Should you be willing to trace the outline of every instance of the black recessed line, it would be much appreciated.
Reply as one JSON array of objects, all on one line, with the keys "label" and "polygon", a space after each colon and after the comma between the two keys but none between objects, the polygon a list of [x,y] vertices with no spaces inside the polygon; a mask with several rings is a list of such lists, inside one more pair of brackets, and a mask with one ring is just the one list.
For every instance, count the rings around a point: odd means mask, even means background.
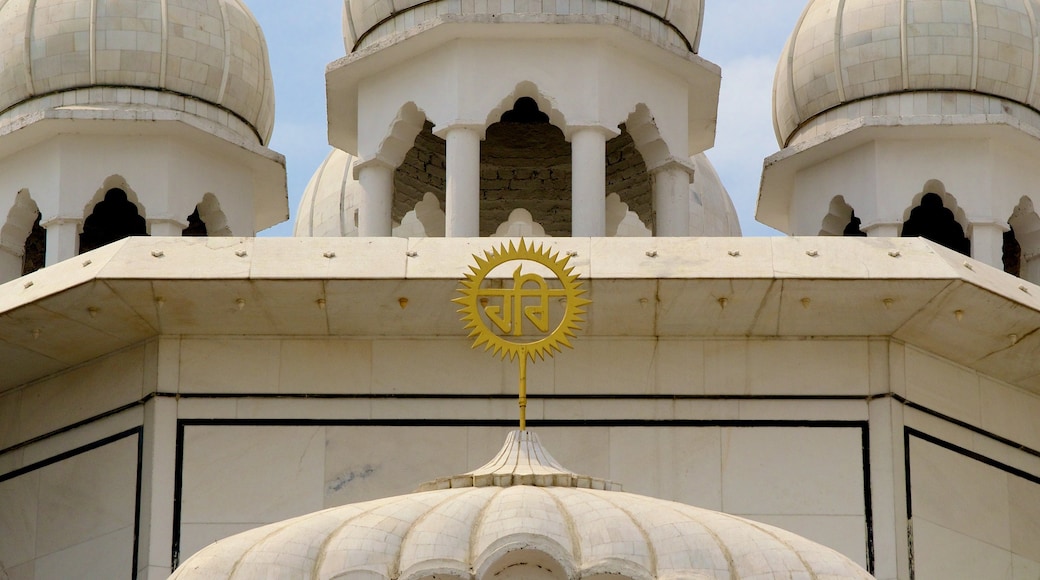
[{"label": "black recessed line", "polygon": [[0,450],[0,455],[26,447],[33,444],[76,429],[135,408],[144,404],[159,395],[153,392],[137,401],[123,405],[111,410],[87,418],[58,429],[42,434]]},{"label": "black recessed line", "polygon": [[[185,444],[185,428],[191,426],[225,426],[229,427],[274,426],[300,427],[313,426],[350,426],[429,427],[447,426],[462,427],[516,427],[516,420],[402,419],[186,419],[177,419],[174,494],[174,508],[171,552],[172,556],[171,574],[180,563]],[[788,428],[857,428],[862,430],[864,482],[864,510],[867,536],[866,543],[866,558],[869,572],[874,569],[874,536],[871,493],[869,473],[869,425],[867,421],[825,420],[818,421],[804,420],[534,420],[527,423],[532,427],[714,427],[759,428],[779,427]]]},{"label": "black recessed line", "polygon": [[908,426],[904,426],[904,462],[906,490],[907,535],[910,572],[910,579],[914,580],[914,551],[911,464],[910,443],[911,437],[930,443],[939,447],[1000,470],[1033,483],[1040,485],[1040,475],[1033,474],[973,451]]},{"label": "black recessed line", "polygon": [[134,518],[132,564],[131,579],[136,580],[138,576],[138,552],[140,544],[141,520],[141,509],[143,489],[143,426],[138,426],[56,455],[5,474],[0,475],[0,483],[61,462],[71,458],[100,448],[131,436],[137,436],[137,455]]},{"label": "black recessed line", "polygon": [[891,394],[892,398],[910,408],[940,419],[1013,448],[1033,456],[1040,458],[1040,450],[1035,449],[989,431],[910,401],[897,394]]},{"label": "black recessed line", "polygon": [[979,453],[959,446],[911,427],[905,427],[907,434],[907,441],[912,436],[987,465],[1028,481],[1035,484],[1040,485],[1040,475],[1028,472]]},{"label": "black recessed line", "polygon": [[866,556],[867,570],[872,576],[875,572],[875,557],[874,528],[872,502],[871,466],[870,457],[870,430],[869,423],[863,423],[862,428],[862,454],[863,476],[863,490],[866,527]]}]

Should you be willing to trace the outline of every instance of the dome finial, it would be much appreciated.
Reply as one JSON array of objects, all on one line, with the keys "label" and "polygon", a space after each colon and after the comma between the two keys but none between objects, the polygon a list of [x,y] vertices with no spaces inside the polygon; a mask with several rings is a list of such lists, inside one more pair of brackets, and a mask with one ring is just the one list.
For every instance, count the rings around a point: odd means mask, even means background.
[{"label": "dome finial", "polygon": [[542,444],[534,432],[523,430],[514,430],[509,433],[502,448],[494,458],[483,466],[464,474],[442,478],[422,484],[417,491],[430,491],[439,489],[477,487],[508,487],[520,485],[543,487],[566,487],[621,491],[621,485],[601,478],[577,474],[561,465]]}]

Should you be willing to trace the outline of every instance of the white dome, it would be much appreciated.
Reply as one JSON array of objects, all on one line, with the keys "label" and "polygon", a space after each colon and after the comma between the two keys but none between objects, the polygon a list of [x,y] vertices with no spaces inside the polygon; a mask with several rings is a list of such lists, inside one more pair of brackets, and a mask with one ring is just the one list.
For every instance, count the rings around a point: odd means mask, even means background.
[{"label": "white dome", "polygon": [[778,65],[774,90],[774,120],[781,147],[786,147],[802,125],[832,108],[864,99],[909,91],[956,91],[983,94],[1004,99],[1035,109],[1040,105],[1040,44],[1033,16],[1040,13],[1039,0],[810,0],[786,47]]},{"label": "white dome", "polygon": [[671,2],[644,2],[637,5],[606,0],[588,0],[570,3],[564,2],[462,2],[454,0],[344,0],[343,27],[345,47],[348,53],[375,45],[380,47],[444,22],[503,23],[529,22],[547,24],[580,24],[599,23],[616,25],[656,41],[696,53],[700,42],[703,0],[675,0]]},{"label": "white dome", "polygon": [[737,517],[662,500],[610,490],[610,483],[577,476],[561,468],[541,446],[533,433],[514,431],[499,456],[485,467],[465,475],[439,481],[443,489],[338,507],[252,530],[217,542],[191,557],[175,571],[170,580],[206,579],[351,578],[415,580],[433,578],[490,579],[510,566],[539,565],[538,578],[597,578],[609,575],[633,579],[676,578],[815,578],[868,580],[873,577],[843,555],[783,530]]},{"label": "white dome", "polygon": [[[257,22],[241,0],[98,0],[92,11],[91,0],[11,0],[0,7],[0,113],[24,106],[31,108],[33,99],[73,90],[102,86],[104,90],[84,91],[86,97],[74,99],[76,105],[126,104],[132,97],[112,88],[142,89],[165,92],[165,100],[145,103],[172,108],[203,116],[234,129],[247,128],[249,136],[265,145],[271,134],[274,117],[274,93],[265,40]],[[212,106],[215,112],[201,111],[184,96]]]},{"label": "white dome", "polygon": [[[362,190],[359,182],[352,176],[355,157],[338,149],[332,149],[311,179],[304,191],[297,213],[294,235],[300,237],[357,237],[357,217],[362,197]],[[695,169],[694,181],[690,190],[691,236],[701,236],[740,237],[741,231],[738,218],[731,199],[709,159],[703,153],[690,158]]]},{"label": "white dome", "polygon": [[702,153],[691,158],[695,170],[690,199],[691,219],[690,235],[710,237],[738,237],[742,235],[738,217],[732,201],[717,172],[707,156]]}]

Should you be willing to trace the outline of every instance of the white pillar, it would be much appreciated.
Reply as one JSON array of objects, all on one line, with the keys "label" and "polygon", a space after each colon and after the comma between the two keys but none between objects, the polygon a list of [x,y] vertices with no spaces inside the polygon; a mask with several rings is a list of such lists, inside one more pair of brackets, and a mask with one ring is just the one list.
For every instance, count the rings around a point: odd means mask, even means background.
[{"label": "white pillar", "polygon": [[971,222],[971,252],[973,258],[1003,271],[1003,235],[1009,228],[1008,224]]},{"label": "white pillar", "polygon": [[861,230],[866,233],[870,237],[879,237],[884,238],[899,237],[902,225],[901,222],[880,222],[861,226]]},{"label": "white pillar", "polygon": [[603,128],[596,126],[576,128],[571,134],[572,154],[572,237],[601,237],[606,235],[606,143],[608,132]]},{"label": "white pillar", "polygon": [[392,222],[393,176],[394,168],[378,159],[373,159],[361,163],[355,166],[356,176],[363,191],[359,214],[358,229],[359,237],[392,237]]},{"label": "white pillar", "polygon": [[690,220],[690,187],[693,169],[685,164],[673,159],[651,170],[653,185],[654,230],[656,237],[678,237],[691,235]]},{"label": "white pillar", "polygon": [[474,126],[461,125],[449,127],[443,134],[446,142],[446,186],[445,237],[478,237],[480,233],[479,227],[480,205],[480,149],[481,133]]},{"label": "white pillar", "polygon": [[78,241],[82,221],[78,219],[56,218],[41,224],[46,230],[46,248],[45,263],[47,267],[62,261],[76,256],[78,252]]},{"label": "white pillar", "polygon": [[149,235],[155,237],[181,237],[187,225],[171,219],[156,219],[152,220],[148,220],[148,225]]}]

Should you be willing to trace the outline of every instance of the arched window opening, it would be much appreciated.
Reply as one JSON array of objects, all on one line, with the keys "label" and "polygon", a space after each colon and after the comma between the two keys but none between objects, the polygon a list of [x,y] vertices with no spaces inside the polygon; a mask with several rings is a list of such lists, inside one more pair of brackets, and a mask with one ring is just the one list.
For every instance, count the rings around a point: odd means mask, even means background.
[{"label": "arched window opening", "polygon": [[867,237],[866,233],[861,230],[861,220],[855,216],[854,209],[847,203],[842,195],[838,195],[831,200],[828,213],[822,223],[819,235],[824,236]]},{"label": "arched window opening", "polygon": [[206,224],[202,220],[199,214],[198,206],[197,205],[192,214],[187,217],[188,226],[182,230],[182,237],[206,237],[208,234]]},{"label": "arched window opening", "polygon": [[1005,241],[1003,249],[1004,270],[1034,283],[1040,282],[1040,262],[1036,259],[1040,252],[1040,216],[1036,213],[1032,200],[1027,196],[1023,196],[1013,210],[1008,222],[1010,229],[1005,235]]},{"label": "arched window opening", "polygon": [[1002,256],[1003,268],[1005,272],[1017,276],[1021,276],[1021,266],[1022,248],[1018,241],[1013,227],[1003,234]]},{"label": "arched window opening", "polygon": [[103,200],[96,204],[90,216],[85,219],[79,242],[79,253],[83,253],[130,236],[147,236],[147,226],[145,220],[139,213],[136,205],[129,200],[126,192],[118,187],[107,190]]},{"label": "arched window opening", "polygon": [[606,145],[606,195],[617,193],[620,202],[628,206],[628,210],[635,213],[639,219],[649,230],[653,231],[653,199],[651,178],[644,159],[626,126],[623,122],[619,127],[622,134],[609,140]]},{"label": "arched window opening", "polygon": [[24,253],[22,257],[22,276],[36,271],[44,267],[45,263],[46,249],[46,231],[41,225],[42,215],[38,210],[35,219],[24,245]]},{"label": "arched window opening", "polygon": [[963,228],[956,220],[953,212],[944,206],[942,197],[935,193],[926,193],[921,199],[920,204],[911,211],[909,218],[904,222],[901,237],[921,237],[940,244],[957,252],[970,256],[971,248],[970,240],[965,236]]},{"label": "arched window opening", "polygon": [[849,222],[844,228],[842,234],[845,237],[865,237],[868,235],[861,230],[861,220],[855,216],[854,210],[852,211]]},{"label": "arched window opening", "polygon": [[[424,200],[426,193],[433,193],[441,207],[445,207],[446,169],[446,144],[444,140],[434,135],[432,122],[425,121],[412,146],[405,155],[403,161],[394,171],[394,191],[391,216],[394,225],[400,225],[407,214]],[[355,227],[359,216],[355,212]]]},{"label": "arched window opening", "polygon": [[494,235],[501,224],[508,222],[512,211],[519,208],[529,211],[532,221],[541,225],[549,237],[569,236],[571,227],[571,148],[562,131],[550,122],[550,116],[540,110],[536,101],[528,97],[520,97],[514,103],[512,109],[504,112],[499,121],[489,126],[480,153],[480,189],[481,193],[480,236]]}]

